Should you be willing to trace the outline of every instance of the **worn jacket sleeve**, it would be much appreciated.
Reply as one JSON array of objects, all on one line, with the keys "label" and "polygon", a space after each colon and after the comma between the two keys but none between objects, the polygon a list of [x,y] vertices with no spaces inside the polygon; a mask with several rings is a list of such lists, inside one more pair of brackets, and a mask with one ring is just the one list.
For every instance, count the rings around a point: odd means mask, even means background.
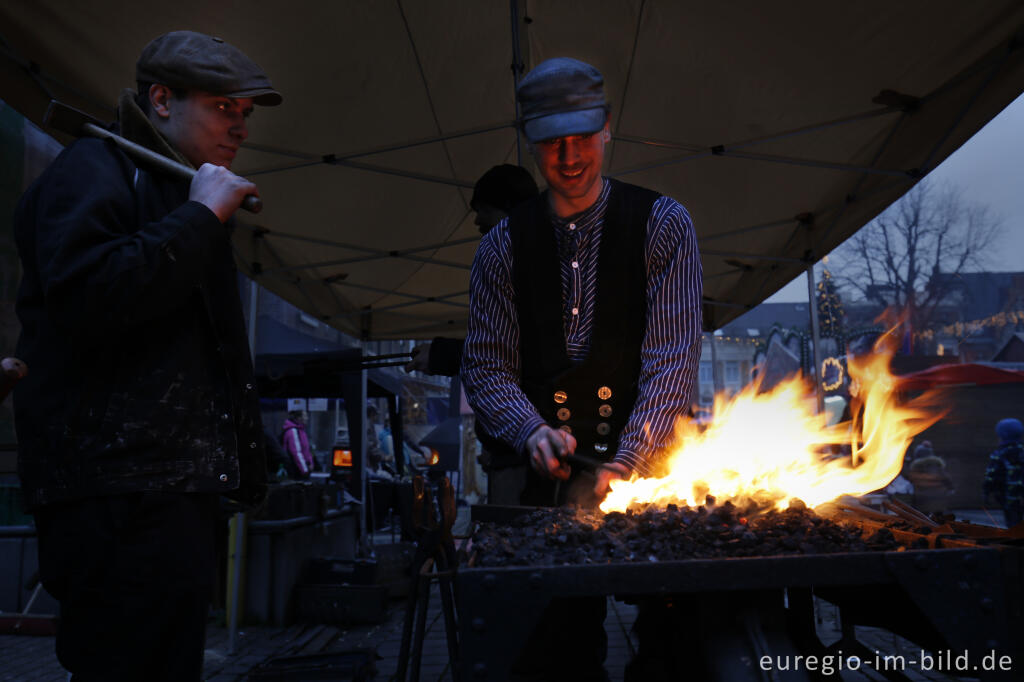
[{"label": "worn jacket sleeve", "polygon": [[683,416],[688,405],[699,361],[702,336],[702,269],[693,226],[685,208],[671,198],[663,197],[654,204],[649,220],[646,250],[647,270],[647,327],[641,349],[641,370],[635,407],[620,437],[619,451],[614,459],[642,476],[653,475],[657,457],[673,443],[676,420]]},{"label": "worn jacket sleeve", "polygon": [[475,256],[471,272],[471,289],[468,331],[463,352],[462,377],[468,400],[484,430],[522,452],[527,439],[544,421],[520,387],[521,363],[519,352],[520,333],[511,270],[511,242],[506,219],[483,238]]},{"label": "worn jacket sleeve", "polygon": [[206,206],[187,200],[160,221],[139,224],[133,183],[134,169],[110,143],[85,138],[72,145],[55,162],[36,197],[33,243],[35,260],[48,310],[56,324],[80,335],[88,330],[112,330],[141,323],[180,307],[192,293],[228,237],[225,228]]}]

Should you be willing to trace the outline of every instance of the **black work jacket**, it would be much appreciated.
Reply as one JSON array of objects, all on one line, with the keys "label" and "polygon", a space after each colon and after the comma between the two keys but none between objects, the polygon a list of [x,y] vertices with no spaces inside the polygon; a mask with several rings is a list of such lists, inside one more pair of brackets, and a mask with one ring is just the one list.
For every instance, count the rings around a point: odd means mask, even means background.
[{"label": "black work jacket", "polygon": [[16,351],[30,370],[14,391],[19,473],[28,508],[74,499],[146,490],[222,493],[248,504],[258,503],[266,492],[262,426],[228,230],[206,206],[188,200],[189,183],[138,167],[110,142],[84,138],[68,146],[23,196],[15,215],[15,235],[24,273],[15,309],[23,327]]}]

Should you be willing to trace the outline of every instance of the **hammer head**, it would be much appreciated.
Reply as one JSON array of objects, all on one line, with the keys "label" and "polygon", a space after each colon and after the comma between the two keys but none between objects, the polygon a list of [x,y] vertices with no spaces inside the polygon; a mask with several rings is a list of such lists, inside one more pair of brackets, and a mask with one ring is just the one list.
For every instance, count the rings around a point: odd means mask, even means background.
[{"label": "hammer head", "polygon": [[86,113],[55,100],[51,100],[43,120],[45,125],[53,129],[76,137],[80,137],[86,134],[84,128],[85,124],[91,124],[101,127],[105,127],[103,123]]}]

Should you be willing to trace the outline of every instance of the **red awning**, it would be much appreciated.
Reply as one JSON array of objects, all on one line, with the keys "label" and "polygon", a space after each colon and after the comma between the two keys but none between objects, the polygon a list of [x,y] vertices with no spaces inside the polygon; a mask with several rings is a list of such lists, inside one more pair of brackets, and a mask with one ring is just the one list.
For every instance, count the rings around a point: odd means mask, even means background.
[{"label": "red awning", "polygon": [[939,386],[967,384],[980,385],[1019,382],[1024,382],[1024,372],[997,368],[986,365],[971,363],[937,365],[921,371],[898,377],[901,390],[922,390]]}]

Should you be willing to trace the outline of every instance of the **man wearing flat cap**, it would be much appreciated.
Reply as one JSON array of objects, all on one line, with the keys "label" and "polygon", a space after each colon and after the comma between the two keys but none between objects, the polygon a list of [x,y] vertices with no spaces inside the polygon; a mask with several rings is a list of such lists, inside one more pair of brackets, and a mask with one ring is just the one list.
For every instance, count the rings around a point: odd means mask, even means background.
[{"label": "man wearing flat cap", "polygon": [[265,495],[262,429],[230,240],[232,215],[256,187],[228,170],[248,132],[247,119],[256,104],[276,105],[282,100],[264,72],[242,52],[222,40],[186,30],[157,37],[143,51],[136,66],[138,92],[125,91],[119,100],[117,129],[126,138],[198,171],[188,183],[128,156],[110,141],[84,137],[68,146],[23,196],[15,215],[15,234],[24,274],[16,305],[23,330],[17,348],[31,372],[15,391],[19,473],[25,500],[37,519],[40,579],[61,606],[56,654],[75,680],[197,680],[201,678],[205,626],[215,574],[214,557],[221,494],[251,506]]},{"label": "man wearing flat cap", "polygon": [[[522,128],[547,189],[540,197],[519,206],[482,240],[472,267],[470,313],[462,374],[470,403],[485,434],[481,439],[488,451],[519,457],[531,465],[521,505],[593,504],[603,498],[612,477],[649,476],[657,470],[659,454],[672,443],[675,421],[685,414],[700,354],[702,277],[694,229],[685,208],[670,197],[601,176],[605,147],[610,142],[609,111],[599,70],[569,57],[545,60],[524,77],[517,88]],[[604,675],[604,599],[551,606],[533,639],[552,646],[531,651],[543,674],[561,679],[601,679]],[[570,452],[604,464],[589,472],[565,461]]]}]

